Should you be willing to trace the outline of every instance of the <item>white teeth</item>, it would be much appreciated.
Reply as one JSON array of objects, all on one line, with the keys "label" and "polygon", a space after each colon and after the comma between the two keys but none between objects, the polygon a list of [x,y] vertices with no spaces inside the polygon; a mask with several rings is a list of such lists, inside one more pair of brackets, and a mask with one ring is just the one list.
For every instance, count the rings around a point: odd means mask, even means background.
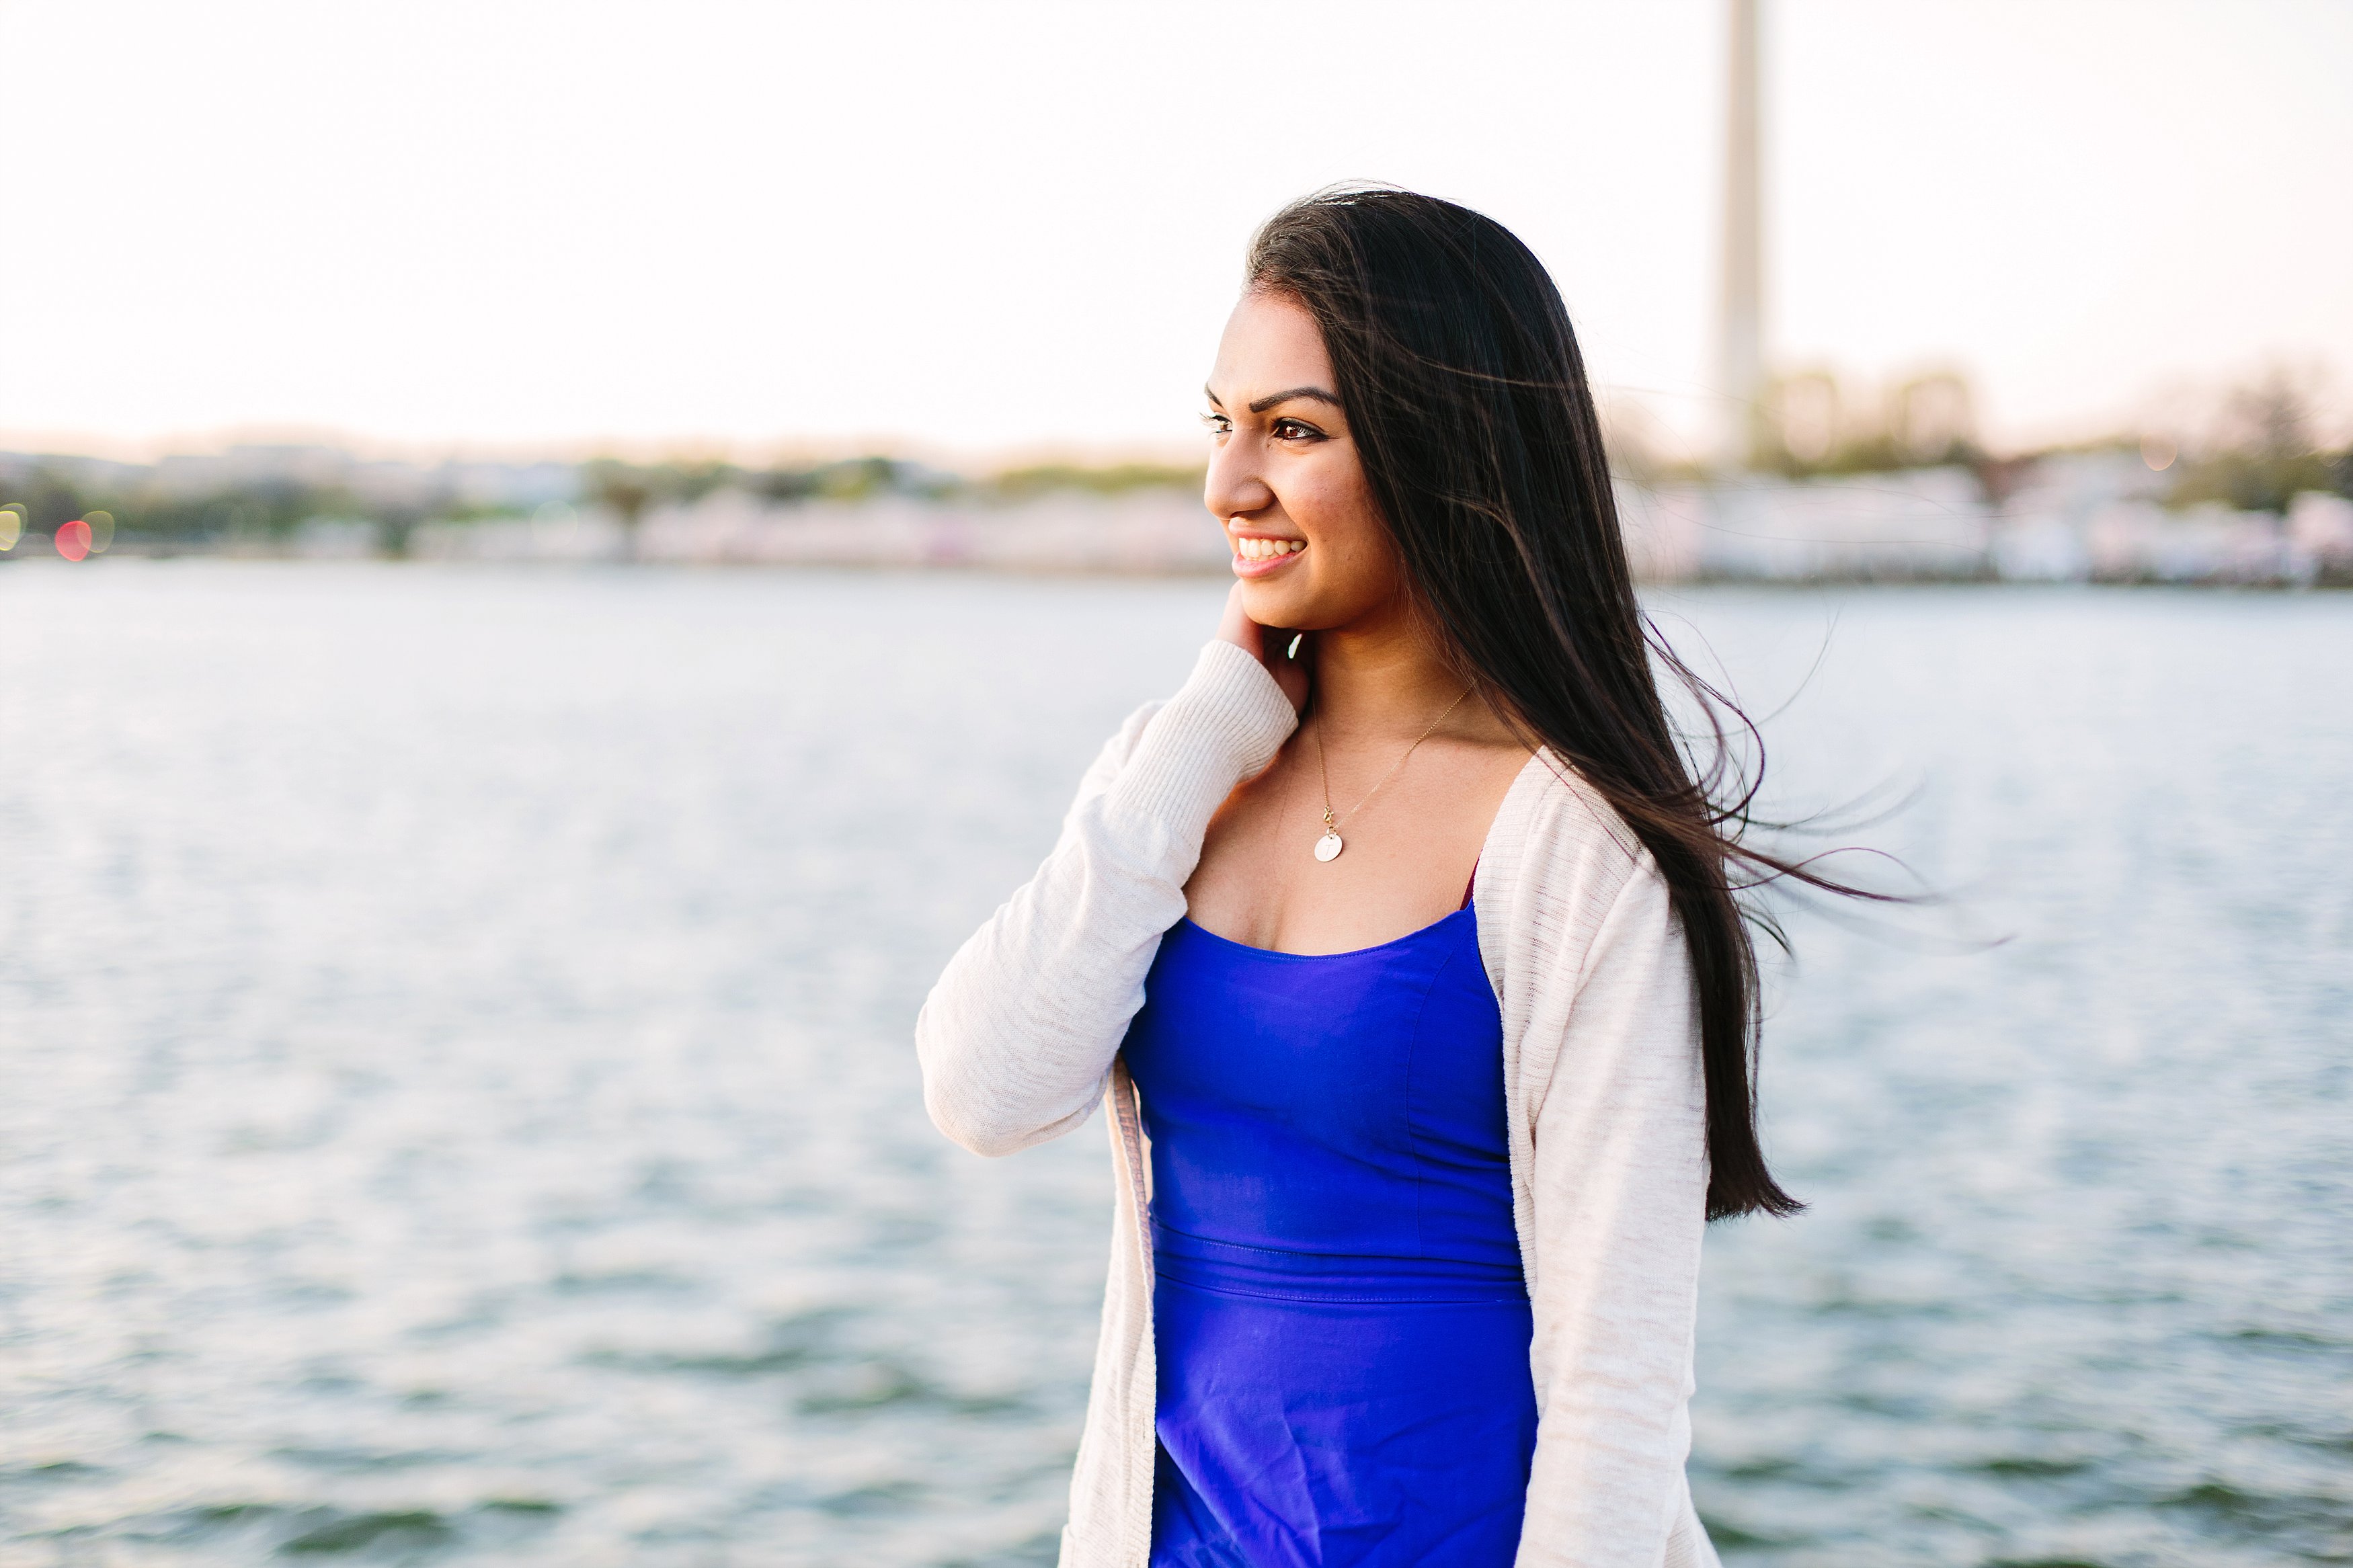
[{"label": "white teeth", "polygon": [[1265,560],[1298,552],[1305,548],[1305,542],[1250,538],[1245,537],[1236,541],[1236,553],[1245,560]]}]

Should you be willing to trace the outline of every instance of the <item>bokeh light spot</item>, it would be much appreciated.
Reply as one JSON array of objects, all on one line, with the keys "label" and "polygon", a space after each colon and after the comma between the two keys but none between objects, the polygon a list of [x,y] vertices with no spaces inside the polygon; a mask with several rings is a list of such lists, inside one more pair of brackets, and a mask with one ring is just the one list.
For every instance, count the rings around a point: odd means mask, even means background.
[{"label": "bokeh light spot", "polygon": [[80,562],[90,553],[92,531],[86,521],[78,519],[58,526],[54,537],[54,542],[57,552],[69,562]]},{"label": "bokeh light spot", "polygon": [[2153,471],[2163,471],[2174,462],[2178,455],[2178,447],[2172,439],[2162,436],[2151,435],[2144,437],[2141,443],[2141,454],[2146,466]]},{"label": "bokeh light spot", "polygon": [[10,503],[0,509],[0,552],[12,550],[22,537],[26,518],[26,510],[21,503]]},{"label": "bokeh light spot", "polygon": [[116,528],[115,521],[111,513],[103,510],[93,510],[85,513],[82,521],[90,531],[90,553],[103,553],[110,548],[114,539]]}]

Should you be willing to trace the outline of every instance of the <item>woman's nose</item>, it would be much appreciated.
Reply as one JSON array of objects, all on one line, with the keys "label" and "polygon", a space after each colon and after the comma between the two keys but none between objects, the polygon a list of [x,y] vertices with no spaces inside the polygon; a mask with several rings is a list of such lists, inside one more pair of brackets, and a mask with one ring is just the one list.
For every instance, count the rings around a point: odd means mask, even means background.
[{"label": "woman's nose", "polygon": [[1232,436],[1212,449],[1205,483],[1205,506],[1220,520],[1261,511],[1272,503],[1275,495],[1257,471],[1255,445]]}]

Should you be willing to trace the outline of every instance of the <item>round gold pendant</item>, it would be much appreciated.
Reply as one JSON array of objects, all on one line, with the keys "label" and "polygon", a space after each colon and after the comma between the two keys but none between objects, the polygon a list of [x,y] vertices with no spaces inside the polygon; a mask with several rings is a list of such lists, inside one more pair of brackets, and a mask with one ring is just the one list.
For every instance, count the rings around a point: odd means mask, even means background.
[{"label": "round gold pendant", "polygon": [[1337,857],[1344,848],[1343,841],[1336,833],[1328,830],[1317,841],[1314,849],[1314,858],[1320,862],[1329,862]]}]

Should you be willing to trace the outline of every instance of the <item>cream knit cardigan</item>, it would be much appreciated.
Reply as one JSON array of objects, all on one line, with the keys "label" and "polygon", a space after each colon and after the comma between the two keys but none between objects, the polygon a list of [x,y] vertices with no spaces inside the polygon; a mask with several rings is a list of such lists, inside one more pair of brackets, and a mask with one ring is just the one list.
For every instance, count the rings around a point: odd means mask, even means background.
[{"label": "cream knit cardigan", "polygon": [[[1704,1095],[1688,959],[1662,881],[1647,854],[1600,799],[1540,752],[1514,780],[1482,847],[1474,895],[1482,956],[1500,1003],[1515,1225],[1535,1314],[1530,1362],[1540,1423],[1516,1563],[1600,1568],[1704,1568],[1716,1563],[1684,1483],[1693,1342],[1705,1189]],[[1117,1055],[1163,933],[1179,920],[1209,819],[1233,788],[1264,769],[1296,723],[1293,710],[1260,662],[1227,642],[1211,641],[1177,694],[1131,717],[1086,773],[1055,847],[1039,870],[953,957],[915,1024],[928,1110],[944,1133],[982,1155],[1002,1155],[1063,1134],[1106,1103],[1117,1178],[1109,1285],[1061,1553],[1063,1568],[1146,1568],[1156,1452],[1149,1162],[1135,1091]]]}]

